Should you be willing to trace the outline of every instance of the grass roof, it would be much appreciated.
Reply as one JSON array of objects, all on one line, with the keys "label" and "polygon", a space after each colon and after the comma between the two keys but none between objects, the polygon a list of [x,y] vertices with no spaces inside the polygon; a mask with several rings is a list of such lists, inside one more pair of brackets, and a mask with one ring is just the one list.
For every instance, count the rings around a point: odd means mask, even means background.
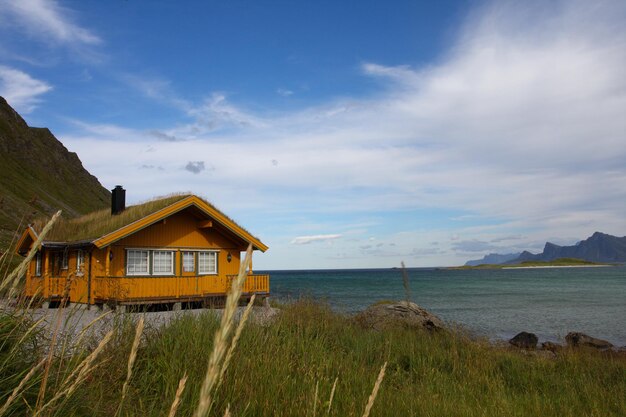
[{"label": "grass roof", "polygon": [[[93,212],[80,217],[69,219],[59,219],[47,235],[45,240],[55,242],[67,242],[90,241],[106,235],[132,223],[138,220],[175,203],[191,195],[188,193],[184,194],[179,194],[162,197],[140,204],[128,207],[121,213],[113,216],[110,209],[105,209]],[[48,220],[41,219],[36,221],[33,227],[39,233]]]}]

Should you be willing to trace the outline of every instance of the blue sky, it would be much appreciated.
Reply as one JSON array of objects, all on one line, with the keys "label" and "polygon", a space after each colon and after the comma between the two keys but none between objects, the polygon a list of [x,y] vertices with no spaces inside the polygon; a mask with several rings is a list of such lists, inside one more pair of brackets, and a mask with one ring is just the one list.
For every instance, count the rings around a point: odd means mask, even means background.
[{"label": "blue sky", "polygon": [[267,243],[271,250],[255,258],[256,269],[393,267],[403,261],[410,266],[457,265],[491,252],[540,251],[546,240],[568,245],[597,231],[626,235],[626,4],[622,1],[437,1],[356,2],[124,1],[0,0],[0,93],[33,126],[47,126],[107,188],[123,183],[131,203],[178,191],[191,191],[207,198]]}]

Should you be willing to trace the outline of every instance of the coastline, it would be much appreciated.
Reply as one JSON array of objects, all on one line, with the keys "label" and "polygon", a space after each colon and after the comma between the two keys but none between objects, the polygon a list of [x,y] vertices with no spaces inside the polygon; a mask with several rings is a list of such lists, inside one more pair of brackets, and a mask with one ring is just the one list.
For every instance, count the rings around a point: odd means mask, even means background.
[{"label": "coastline", "polygon": [[607,267],[611,267],[615,265],[603,264],[601,265],[553,265],[531,266],[515,266],[496,268],[499,269],[542,269],[563,268],[588,268]]}]

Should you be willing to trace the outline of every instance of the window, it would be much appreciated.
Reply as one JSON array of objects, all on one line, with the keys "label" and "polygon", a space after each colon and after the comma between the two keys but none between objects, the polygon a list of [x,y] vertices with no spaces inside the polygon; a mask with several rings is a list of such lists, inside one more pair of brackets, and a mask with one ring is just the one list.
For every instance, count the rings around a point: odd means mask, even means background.
[{"label": "window", "polygon": [[41,252],[37,252],[35,259],[36,263],[35,264],[35,275],[37,276],[41,276],[42,263],[42,259]]},{"label": "window", "polygon": [[76,267],[77,273],[82,273],[82,269],[84,262],[84,253],[82,250],[78,250],[77,252],[76,259]]},{"label": "window", "polygon": [[182,252],[182,271],[185,272],[194,272],[195,270],[195,259],[194,252]]},{"label": "window", "polygon": [[217,252],[198,252],[198,270],[199,274],[217,274]]},{"label": "window", "polygon": [[172,275],[174,272],[174,252],[170,251],[153,251],[152,254],[152,275]]},{"label": "window", "polygon": [[67,249],[63,251],[61,261],[61,269],[67,270],[69,266],[68,259],[68,253]]},{"label": "window", "polygon": [[149,251],[145,250],[127,250],[127,275],[149,275],[149,271],[148,267]]}]

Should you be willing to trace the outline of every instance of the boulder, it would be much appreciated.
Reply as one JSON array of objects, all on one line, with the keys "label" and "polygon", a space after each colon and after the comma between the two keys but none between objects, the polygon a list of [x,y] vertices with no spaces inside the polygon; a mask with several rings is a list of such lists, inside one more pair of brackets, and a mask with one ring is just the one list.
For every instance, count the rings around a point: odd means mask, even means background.
[{"label": "boulder", "polygon": [[515,336],[511,339],[509,341],[510,344],[519,348],[526,349],[536,349],[538,341],[538,337],[535,334],[526,332],[520,332]]},{"label": "boulder", "polygon": [[364,327],[378,330],[382,330],[391,327],[397,326],[415,329],[424,329],[429,331],[433,331],[445,329],[445,325],[441,319],[414,303],[405,301],[378,303],[369,307],[355,316],[355,320]]},{"label": "boulder", "polygon": [[605,350],[613,348],[613,346],[610,342],[600,339],[595,338],[579,332],[569,332],[565,338],[568,346],[573,347],[588,347],[601,350]]}]

